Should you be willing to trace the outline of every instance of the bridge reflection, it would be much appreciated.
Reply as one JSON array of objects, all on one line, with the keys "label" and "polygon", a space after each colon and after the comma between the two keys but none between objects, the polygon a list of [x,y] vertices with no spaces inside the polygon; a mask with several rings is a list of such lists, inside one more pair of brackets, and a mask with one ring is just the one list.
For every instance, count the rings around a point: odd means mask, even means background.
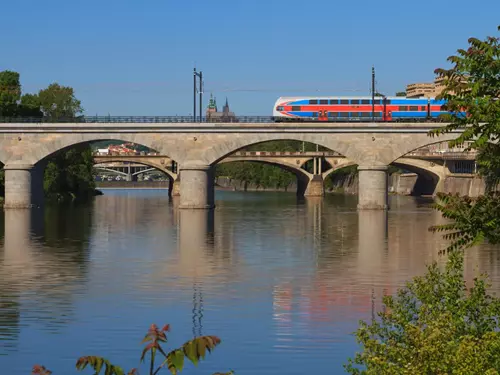
[{"label": "bridge reflection", "polygon": [[[176,199],[170,201],[164,196],[134,197],[125,192],[97,198],[92,207],[34,210],[7,210],[0,218],[4,232],[0,256],[0,340],[14,350],[18,339],[21,314],[24,321],[44,325],[43,329],[57,332],[74,317],[75,301],[88,295],[97,298],[115,293],[163,293],[167,290],[188,294],[192,297],[193,336],[202,334],[204,308],[227,298],[237,298],[233,295],[243,291],[245,298],[256,298],[270,305],[279,337],[289,337],[297,323],[311,325],[352,321],[354,315],[363,319],[380,308],[381,297],[385,294],[392,294],[410,278],[425,271],[424,263],[439,259],[437,252],[446,245],[439,235],[434,235],[427,230],[428,226],[443,220],[436,211],[415,209],[428,202],[392,196],[392,211],[355,211],[355,198],[347,196],[294,200],[283,202],[286,198],[234,205],[229,200],[221,202],[217,210],[180,210]],[[499,254],[486,248],[486,256],[474,249],[468,254],[466,274],[469,280],[477,274],[476,264],[483,270],[493,270],[493,289],[500,289]],[[132,268],[135,277],[126,277]]]}]

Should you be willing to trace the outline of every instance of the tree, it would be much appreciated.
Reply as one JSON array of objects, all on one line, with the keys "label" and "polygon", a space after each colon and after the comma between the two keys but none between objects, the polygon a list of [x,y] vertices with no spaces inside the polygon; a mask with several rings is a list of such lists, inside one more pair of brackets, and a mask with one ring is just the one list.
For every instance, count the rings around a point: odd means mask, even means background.
[{"label": "tree", "polygon": [[11,71],[4,71],[0,73],[0,116],[5,117],[12,117],[16,115],[17,111],[17,104],[20,99],[21,93],[20,77],[19,73]]},{"label": "tree", "polygon": [[40,101],[38,95],[34,94],[24,94],[21,98],[19,107],[18,108],[18,114],[22,117],[32,117],[41,118],[43,117],[43,113],[40,108]]},{"label": "tree", "polygon": [[396,92],[395,96],[400,97],[406,97],[406,92],[404,91],[400,92]]},{"label": "tree", "polygon": [[40,91],[38,95],[40,107],[45,117],[55,120],[62,119],[73,119],[84,111],[79,100],[75,98],[73,88],[62,86],[54,82],[45,89]]},{"label": "tree", "polygon": [[354,359],[350,359],[345,367],[350,374],[378,375],[449,374],[479,374],[498,375],[500,371],[500,337],[498,317],[500,313],[500,299],[488,295],[486,290],[489,286],[484,278],[475,279],[472,287],[467,289],[463,277],[463,252],[458,251],[451,253],[444,272],[439,269],[436,262],[429,266],[427,274],[422,277],[417,277],[407,284],[405,288],[399,290],[396,297],[388,296],[384,297],[385,311],[378,313],[378,318],[372,320],[371,324],[362,322],[356,333],[357,341],[364,346],[363,352],[357,353]]},{"label": "tree", "polygon": [[431,231],[445,231],[453,242],[449,249],[470,246],[485,240],[498,244],[500,239],[496,229],[500,227],[500,195],[494,191],[500,179],[500,146],[497,142],[500,138],[500,38],[491,36],[483,40],[469,38],[469,49],[459,49],[457,54],[448,58],[452,65],[451,69],[438,69],[434,72],[444,80],[445,89],[438,98],[446,100],[445,109],[451,113],[442,116],[450,125],[432,131],[429,135],[436,136],[458,129],[464,130],[456,139],[449,142],[450,147],[470,142],[468,149],[475,149],[479,151],[478,162],[480,174],[484,177],[487,184],[487,190],[485,195],[476,199],[439,194],[440,201],[434,206],[447,217],[453,220],[453,223],[432,227]]}]

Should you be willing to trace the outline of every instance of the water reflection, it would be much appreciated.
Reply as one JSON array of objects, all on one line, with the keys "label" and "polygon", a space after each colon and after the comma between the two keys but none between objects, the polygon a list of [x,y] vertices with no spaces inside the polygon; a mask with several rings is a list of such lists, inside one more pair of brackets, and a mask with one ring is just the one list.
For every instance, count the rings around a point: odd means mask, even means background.
[{"label": "water reflection", "polygon": [[[3,216],[4,237],[0,255],[0,304],[2,313],[0,319],[0,340],[10,340],[15,343],[20,331],[20,323],[19,318],[22,310],[23,326],[31,325],[40,326],[44,330],[56,332],[65,325],[71,322],[75,290],[85,285],[88,260],[89,213],[76,208],[65,210],[62,216],[58,210],[50,210],[46,213],[43,209],[27,210],[6,210]],[[72,220],[68,221],[68,213]]]},{"label": "water reflection", "polygon": [[[446,245],[440,236],[427,231],[429,226],[443,221],[439,214],[426,207],[427,202],[405,197],[391,197],[391,212],[356,211],[356,197],[328,196],[323,199],[296,199],[295,194],[249,193],[219,193],[216,211],[178,209],[175,198],[170,201],[165,191],[107,191],[89,206],[57,208],[46,207],[44,211],[9,211],[2,215],[4,236],[0,252],[0,354],[8,369],[21,369],[18,364],[26,364],[24,373],[29,373],[34,353],[50,360],[53,372],[70,373],[74,366],[73,358],[90,351],[122,359],[126,368],[137,367],[136,354],[138,342],[151,322],[173,324],[176,341],[204,334],[217,334],[224,340],[223,355],[210,357],[198,373],[209,373],[228,367],[244,372],[261,374],[322,372],[333,367],[341,372],[341,363],[357,349],[351,334],[360,319],[368,319],[381,308],[380,299],[384,294],[393,293],[411,277],[424,272],[426,263],[438,258],[438,250]],[[500,290],[499,253],[492,247],[483,247],[468,252],[466,274],[471,279],[480,270],[492,273],[494,290]],[[34,332],[40,341],[20,340],[21,334]],[[74,342],[74,330],[80,331],[78,343]]]}]

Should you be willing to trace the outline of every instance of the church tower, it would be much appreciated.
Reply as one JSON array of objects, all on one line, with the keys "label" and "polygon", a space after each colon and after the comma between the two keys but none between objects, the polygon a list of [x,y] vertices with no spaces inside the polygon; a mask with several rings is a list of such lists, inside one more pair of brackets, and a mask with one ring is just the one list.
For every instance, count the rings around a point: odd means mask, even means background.
[{"label": "church tower", "polygon": [[212,93],[211,92],[209,103],[207,108],[206,113],[207,118],[211,116],[212,113],[216,113],[217,112],[217,108],[216,99],[214,98]]}]

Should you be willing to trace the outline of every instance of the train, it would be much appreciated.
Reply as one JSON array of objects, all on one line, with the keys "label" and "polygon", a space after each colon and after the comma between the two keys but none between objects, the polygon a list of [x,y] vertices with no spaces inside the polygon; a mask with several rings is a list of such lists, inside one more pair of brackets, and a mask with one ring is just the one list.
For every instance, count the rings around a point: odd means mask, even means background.
[{"label": "train", "polygon": [[442,114],[448,113],[443,107],[445,100],[438,100],[434,98],[376,97],[373,104],[373,119],[372,115],[372,97],[279,97],[276,102],[273,109],[273,121],[278,122],[366,122],[370,121],[385,122],[425,122],[429,121],[438,122]]}]

